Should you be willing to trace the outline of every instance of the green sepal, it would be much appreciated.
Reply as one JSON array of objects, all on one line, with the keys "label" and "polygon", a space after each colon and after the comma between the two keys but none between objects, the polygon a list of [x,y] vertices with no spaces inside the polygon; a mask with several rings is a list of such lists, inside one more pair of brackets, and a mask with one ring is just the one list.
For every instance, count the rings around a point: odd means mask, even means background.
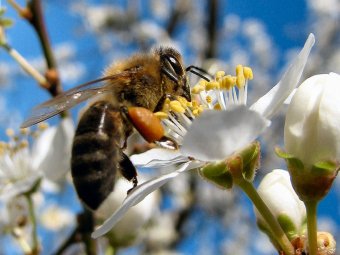
[{"label": "green sepal", "polygon": [[285,152],[281,149],[278,147],[275,148],[275,153],[276,153],[278,157],[282,158],[286,161],[287,165],[288,168],[291,174],[294,174],[294,172],[301,174],[304,170],[304,165],[302,161],[292,155]]},{"label": "green sepal", "polygon": [[339,170],[339,168],[335,161],[321,161],[314,164],[311,169],[311,173],[315,175],[319,175],[323,176],[328,175],[333,175],[334,173],[335,172]]},{"label": "green sepal", "polygon": [[223,189],[228,189],[232,188],[233,182],[233,180],[231,174],[228,170],[226,163],[223,161],[219,161],[221,162],[212,163],[208,164],[200,169],[200,173],[203,178],[211,182],[217,186]]},{"label": "green sepal", "polygon": [[240,151],[239,155],[241,156],[243,163],[242,176],[243,174],[244,179],[252,183],[255,177],[256,171],[259,166],[260,156],[260,143],[257,141],[252,143],[241,151]]},{"label": "green sepal", "polygon": [[253,182],[257,169],[259,165],[260,153],[260,143],[256,141],[252,143],[240,150],[236,152],[226,160],[226,162],[235,182],[241,182],[245,180],[248,182]]},{"label": "green sepal", "polygon": [[228,171],[226,163],[223,161],[218,161],[220,162],[216,162],[210,163],[201,168],[201,174],[205,177],[207,178],[219,176],[227,172]]},{"label": "green sepal", "polygon": [[295,225],[288,215],[286,214],[280,214],[277,219],[281,227],[287,236],[290,241],[298,236],[298,230],[297,230]]}]

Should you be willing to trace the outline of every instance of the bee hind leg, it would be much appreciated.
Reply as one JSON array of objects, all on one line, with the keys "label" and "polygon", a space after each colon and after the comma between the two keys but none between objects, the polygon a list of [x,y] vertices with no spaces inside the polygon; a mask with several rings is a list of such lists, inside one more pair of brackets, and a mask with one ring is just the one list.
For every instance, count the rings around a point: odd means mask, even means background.
[{"label": "bee hind leg", "polygon": [[120,162],[120,171],[124,178],[128,180],[128,181],[132,181],[133,185],[133,187],[127,191],[127,194],[129,194],[137,185],[138,184],[137,173],[136,169],[127,155],[123,153],[122,156],[122,158]]}]

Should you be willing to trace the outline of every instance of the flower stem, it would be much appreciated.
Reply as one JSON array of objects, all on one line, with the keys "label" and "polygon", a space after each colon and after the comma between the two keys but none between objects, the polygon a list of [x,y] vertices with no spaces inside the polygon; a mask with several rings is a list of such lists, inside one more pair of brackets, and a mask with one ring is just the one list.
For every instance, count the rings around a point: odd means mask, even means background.
[{"label": "flower stem", "polygon": [[243,179],[237,182],[238,186],[246,193],[262,216],[266,221],[271,230],[273,236],[279,244],[285,255],[294,255],[295,252],[293,247],[288,238],[282,229],[278,222],[260,196],[255,188],[252,183],[247,181]]},{"label": "flower stem", "polygon": [[314,200],[310,201],[304,201],[305,207],[306,207],[307,219],[308,241],[308,245],[309,255],[317,255],[317,209],[318,201],[312,201]]},{"label": "flower stem", "polygon": [[23,238],[21,231],[17,229],[13,229],[12,234],[15,239],[18,243],[25,255],[26,254],[32,254],[32,250],[30,246],[25,238]]},{"label": "flower stem", "polygon": [[37,223],[35,214],[34,203],[31,194],[26,194],[26,198],[28,202],[29,208],[29,213],[32,226],[32,235],[33,241],[32,254],[39,254],[39,244],[37,230]]}]

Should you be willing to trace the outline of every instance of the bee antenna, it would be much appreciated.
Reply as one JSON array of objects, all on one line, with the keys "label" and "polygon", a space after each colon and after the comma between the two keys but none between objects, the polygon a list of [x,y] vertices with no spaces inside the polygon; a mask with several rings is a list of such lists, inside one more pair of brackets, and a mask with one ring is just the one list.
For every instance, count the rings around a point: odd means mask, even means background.
[{"label": "bee antenna", "polygon": [[190,72],[202,78],[207,81],[210,81],[210,79],[206,77],[209,76],[211,79],[212,77],[212,75],[207,72],[207,71],[202,68],[196,66],[190,65],[192,66],[188,66],[185,70],[186,72]]}]

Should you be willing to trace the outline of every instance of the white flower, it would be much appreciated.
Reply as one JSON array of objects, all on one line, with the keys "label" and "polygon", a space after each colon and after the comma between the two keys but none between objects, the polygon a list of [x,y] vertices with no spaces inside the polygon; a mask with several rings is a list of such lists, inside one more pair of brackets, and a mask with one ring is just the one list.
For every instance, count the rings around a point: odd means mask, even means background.
[{"label": "white flower", "polygon": [[285,149],[287,153],[302,161],[306,169],[318,162],[330,160],[336,162],[340,162],[340,75],[333,73],[329,74],[322,74],[313,76],[302,83],[293,97],[288,109],[286,117],[284,137]]},{"label": "white flower", "polygon": [[7,199],[28,191],[36,184],[39,179],[45,176],[52,180],[56,180],[68,171],[69,167],[70,149],[73,133],[73,126],[70,119],[64,119],[58,127],[54,127],[48,128],[42,132],[30,149],[26,138],[22,140],[17,140],[21,138],[12,136],[12,140],[7,144],[1,142],[0,161],[0,198]]},{"label": "white flower", "polygon": [[73,213],[69,210],[65,208],[59,207],[56,205],[51,205],[44,209],[44,210],[40,216],[40,219],[43,226],[47,229],[53,231],[59,231],[63,229],[64,228],[72,226],[72,225],[75,221],[75,217]]},{"label": "white flower", "polygon": [[[110,232],[109,237],[119,244],[126,242],[130,243],[134,241],[139,235],[141,229],[145,224],[149,222],[152,217],[157,210],[158,206],[159,198],[157,193],[153,193],[141,202],[135,206],[131,208]],[[96,218],[103,220],[107,219],[112,213],[112,211],[119,207],[122,203],[126,195],[126,191],[131,188],[130,184],[123,179],[121,178],[116,181],[114,191],[109,195],[95,212]],[[144,182],[145,178],[143,176],[139,175],[139,180]]]},{"label": "white flower", "polygon": [[[221,73],[217,73],[215,81],[196,85],[193,92],[200,101],[201,105],[194,105],[194,101],[190,103],[180,102],[170,102],[168,108],[174,112],[168,115],[169,119],[165,119],[164,123],[168,131],[168,136],[174,139],[180,146],[180,151],[175,151],[164,149],[154,149],[142,154],[131,157],[132,162],[137,166],[146,167],[160,167],[177,165],[177,170],[146,182],[136,187],[129,195],[118,210],[100,227],[93,234],[93,238],[104,234],[115,225],[129,208],[141,201],[144,197],[181,173],[188,170],[199,167],[209,162],[226,158],[235,151],[242,148],[250,143],[259,136],[270,123],[270,119],[293,91],[297,85],[315,40],[312,33],[308,38],[303,49],[283,76],[279,83],[250,107],[246,107],[248,79],[252,78],[251,68],[238,67],[235,82],[239,88],[238,92],[234,84],[229,89],[230,78]],[[228,88],[223,90],[215,89],[223,86]],[[204,107],[209,109],[200,114]],[[217,107],[222,111],[212,111]],[[198,114],[201,117],[195,118]]]},{"label": "white flower", "polygon": [[[306,212],[304,204],[298,197],[294,190],[290,181],[290,177],[288,172],[280,169],[276,169],[271,172],[264,177],[260,184],[258,188],[258,192],[261,197],[269,208],[273,215],[277,218],[283,229],[289,231],[288,235],[290,240],[297,235],[302,234],[304,230],[303,226],[306,219]],[[266,222],[258,211],[255,209],[256,216],[258,220],[258,224],[262,226],[262,227],[266,227]]]}]

